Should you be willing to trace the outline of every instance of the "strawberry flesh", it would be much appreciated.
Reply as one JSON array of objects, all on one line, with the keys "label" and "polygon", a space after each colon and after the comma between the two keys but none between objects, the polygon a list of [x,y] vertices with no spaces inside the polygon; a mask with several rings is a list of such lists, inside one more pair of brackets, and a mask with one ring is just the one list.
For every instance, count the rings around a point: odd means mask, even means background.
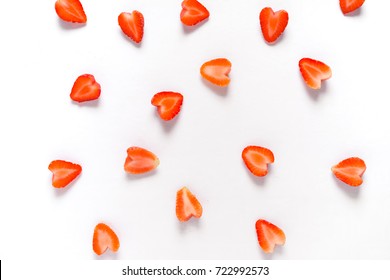
[{"label": "strawberry flesh", "polygon": [[188,221],[191,217],[200,218],[202,215],[203,211],[202,207],[200,203],[194,195],[185,187],[184,187],[177,192],[176,203],[176,215],[179,220],[179,221],[183,222]]},{"label": "strawberry flesh", "polygon": [[109,249],[113,252],[117,252],[120,246],[119,238],[116,234],[110,227],[103,223],[99,223],[95,228],[94,230],[93,241],[93,250],[97,255],[101,255],[107,251],[107,249]]},{"label": "strawberry flesh", "polygon": [[231,63],[228,59],[222,58],[218,58],[204,63],[201,67],[200,72],[203,78],[214,84],[218,86],[224,87],[228,86],[230,82],[229,73],[230,73],[232,64]]},{"label": "strawberry flesh", "polygon": [[64,188],[70,183],[77,177],[79,176],[82,171],[82,167],[78,164],[73,163],[62,160],[54,160],[49,164],[48,168],[52,173],[52,183],[53,187],[58,188]]},{"label": "strawberry flesh", "polygon": [[203,21],[209,17],[209,12],[201,3],[196,0],[184,0],[182,3],[182,10],[180,16],[181,21],[184,25],[191,26],[195,25]]},{"label": "strawberry flesh", "polygon": [[361,159],[357,157],[352,157],[344,160],[332,167],[332,171],[337,178],[346,184],[347,184],[354,187],[360,186],[363,182],[363,181],[362,177],[366,169],[366,167],[365,162]]},{"label": "strawberry flesh", "polygon": [[163,120],[167,121],[171,120],[180,112],[183,101],[183,97],[180,93],[174,92],[168,92],[164,91],[166,92],[160,92],[155,94],[152,99],[151,101],[152,105],[156,106],[159,115]]},{"label": "strawberry flesh", "polygon": [[136,43],[140,43],[142,40],[144,33],[144,19],[143,14],[136,10],[131,13],[123,12],[118,16],[118,23],[124,34],[127,36]]},{"label": "strawberry flesh", "polygon": [[242,158],[246,166],[253,175],[260,177],[266,176],[268,173],[268,164],[273,163],[274,161],[274,156],[271,150],[263,147],[257,146],[247,146],[242,152]]},{"label": "strawberry flesh", "polygon": [[284,245],[286,240],[286,237],[284,233],[280,228],[273,224],[265,220],[261,219],[256,222],[255,226],[257,234],[258,240],[258,242],[260,246],[265,253],[271,253],[273,252],[276,245]]},{"label": "strawberry flesh", "polygon": [[159,164],[159,160],[156,155],[149,151],[145,149],[138,147],[131,147],[127,149],[127,157],[125,161],[124,168],[125,171],[132,174],[142,174],[154,170]]},{"label": "strawberry flesh", "polygon": [[299,65],[300,71],[305,82],[309,87],[316,90],[321,88],[321,82],[330,78],[331,78],[332,74],[331,68],[323,62],[309,58],[303,58],[299,61]]},{"label": "strawberry flesh", "polygon": [[264,38],[268,43],[272,43],[276,41],[284,31],[287,26],[289,18],[288,13],[284,10],[280,10],[275,12],[269,7],[265,7],[260,13],[259,18],[262,32]]},{"label": "strawberry flesh", "polygon": [[78,102],[82,102],[94,100],[99,98],[100,96],[101,91],[101,87],[99,83],[97,83],[93,75],[88,74],[84,74],[84,75],[79,76],[76,80],[72,88],[71,95],[70,93],[70,98],[74,101]]},{"label": "strawberry flesh", "polygon": [[87,18],[82,5],[80,1],[78,0],[57,0],[55,3],[55,10],[58,16],[63,20],[68,22],[77,23],[85,23],[87,22]]}]

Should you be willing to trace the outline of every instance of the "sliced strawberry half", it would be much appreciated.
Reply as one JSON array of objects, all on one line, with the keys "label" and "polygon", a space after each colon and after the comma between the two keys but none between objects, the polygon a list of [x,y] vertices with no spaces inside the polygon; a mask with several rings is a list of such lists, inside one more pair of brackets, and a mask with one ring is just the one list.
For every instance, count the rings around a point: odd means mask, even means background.
[{"label": "sliced strawberry half", "polygon": [[315,89],[320,89],[321,87],[321,82],[330,78],[331,78],[332,74],[331,68],[323,62],[309,58],[303,58],[299,61],[299,65],[300,71],[305,82],[310,88]]},{"label": "sliced strawberry half", "polygon": [[101,87],[99,83],[97,83],[93,75],[88,74],[84,74],[84,75],[79,76],[76,80],[72,88],[71,95],[70,93],[70,98],[74,101],[78,102],[82,102],[94,100],[99,98],[101,91]]},{"label": "sliced strawberry half", "polygon": [[230,83],[229,72],[230,74],[232,64],[231,63],[228,59],[222,58],[218,58],[204,63],[201,67],[200,72],[203,78],[214,84],[218,86],[224,87],[228,85]]},{"label": "sliced strawberry half", "polygon": [[125,35],[127,36],[136,43],[140,43],[142,40],[144,33],[144,18],[142,13],[138,11],[134,10],[132,13],[122,12],[118,17],[118,22],[120,27]]},{"label": "sliced strawberry half", "polygon": [[201,205],[200,203],[194,195],[185,187],[184,187],[177,192],[176,201],[176,215],[179,220],[179,221],[183,222],[188,221],[191,217],[200,218],[202,215],[203,210]]},{"label": "sliced strawberry half", "polygon": [[82,5],[80,1],[78,0],[57,0],[55,3],[55,9],[58,16],[63,20],[68,22],[79,23],[85,23],[87,22],[87,18]]},{"label": "sliced strawberry half", "polygon": [[208,10],[201,3],[196,0],[184,0],[182,3],[182,10],[180,16],[180,18],[183,24],[188,26],[192,26],[197,24],[208,18],[210,14]]},{"label": "sliced strawberry half", "polygon": [[93,239],[93,250],[97,255],[101,255],[106,252],[107,249],[109,249],[113,252],[117,252],[120,246],[119,238],[116,234],[110,227],[103,223],[99,223],[95,228],[94,230]]},{"label": "sliced strawberry half", "polygon": [[156,106],[158,111],[159,116],[164,120],[167,121],[171,120],[180,112],[183,101],[183,97],[182,94],[175,92],[168,92],[164,91],[166,92],[160,92],[155,94],[152,99],[151,101],[152,105]]},{"label": "sliced strawberry half", "polygon": [[249,171],[256,176],[262,177],[268,174],[268,164],[274,163],[274,156],[271,150],[263,147],[257,146],[247,146],[242,152],[242,158]]},{"label": "sliced strawberry half", "polygon": [[343,14],[347,14],[352,12],[358,9],[364,4],[365,0],[340,0],[340,7],[343,13]]},{"label": "sliced strawberry half", "polygon": [[286,237],[284,233],[280,228],[273,224],[265,220],[261,219],[260,219],[256,222],[255,227],[257,232],[258,242],[260,246],[265,253],[271,253],[274,251],[274,247],[277,245],[284,245],[286,240]]},{"label": "sliced strawberry half", "polygon": [[331,170],[338,179],[347,184],[354,187],[360,186],[363,182],[363,181],[362,177],[366,169],[366,167],[365,162],[361,159],[357,157],[352,157],[344,160],[337,164],[338,165],[333,166]]},{"label": "sliced strawberry half", "polygon": [[289,18],[288,14],[285,10],[281,10],[274,12],[272,8],[268,7],[262,9],[259,16],[260,24],[264,39],[269,43],[275,42],[284,31],[287,26]]},{"label": "sliced strawberry half", "polygon": [[48,169],[53,173],[52,178],[52,183],[53,187],[58,188],[64,188],[70,183],[77,177],[79,176],[82,171],[82,167],[78,164],[73,163],[62,160],[54,160],[49,164]]},{"label": "sliced strawberry half", "polygon": [[156,155],[149,151],[143,148],[137,147],[131,147],[127,149],[127,157],[124,166],[124,170],[129,173],[134,174],[140,174],[148,172],[154,170],[158,166],[160,162]]}]

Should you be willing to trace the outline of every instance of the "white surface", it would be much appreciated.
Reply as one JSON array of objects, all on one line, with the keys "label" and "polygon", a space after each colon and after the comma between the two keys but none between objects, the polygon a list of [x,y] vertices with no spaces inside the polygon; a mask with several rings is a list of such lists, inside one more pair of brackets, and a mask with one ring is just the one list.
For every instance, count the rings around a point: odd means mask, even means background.
[{"label": "white surface", "polygon": [[[7,1],[0,10],[1,41],[0,50],[1,91],[0,114],[2,135],[0,149],[1,178],[0,189],[0,258],[18,258],[95,259],[91,246],[94,226],[103,221],[115,230],[122,242],[118,255],[108,254],[102,258],[133,259],[390,259],[390,149],[388,74],[389,48],[387,15],[390,5],[388,1],[367,1],[356,16],[342,16],[337,0],[263,1],[203,0],[211,15],[209,20],[192,31],[183,28],[179,18],[181,1],[98,1],[82,0],[88,19],[87,26],[72,29],[59,20],[54,10],[54,1],[23,1]],[[272,46],[266,44],[260,32],[258,13],[265,6],[288,10],[290,20],[282,39]],[[126,176],[123,167],[128,146],[141,146],[157,154],[161,162],[156,172],[146,176]],[[332,67],[333,76],[318,94],[306,89],[299,72],[298,62],[301,57],[320,59]],[[248,145],[258,145],[270,148],[276,155],[268,177],[256,179],[247,171],[241,159],[241,150]],[[204,61],[224,56],[232,62],[231,83],[223,94],[200,79],[199,68]],[[356,189],[345,186],[335,180],[330,170],[331,166],[351,155],[365,159],[367,166],[363,185]],[[155,93],[164,90],[178,91],[184,95],[184,104],[178,119],[168,124],[159,120],[149,100]],[[272,255],[264,255],[258,247],[254,224],[261,217],[281,227],[286,232],[287,242]],[[198,197],[204,208],[203,218],[182,225],[175,216],[175,194],[183,186],[187,186]],[[83,167],[83,174],[66,190],[57,190],[51,187],[51,174],[46,166],[54,159],[62,159],[80,163]],[[82,105],[73,104],[68,95],[75,79],[85,73],[93,74],[103,88],[99,102]],[[140,10],[145,16],[145,34],[141,46],[137,47],[123,36],[117,22],[119,12]]]}]

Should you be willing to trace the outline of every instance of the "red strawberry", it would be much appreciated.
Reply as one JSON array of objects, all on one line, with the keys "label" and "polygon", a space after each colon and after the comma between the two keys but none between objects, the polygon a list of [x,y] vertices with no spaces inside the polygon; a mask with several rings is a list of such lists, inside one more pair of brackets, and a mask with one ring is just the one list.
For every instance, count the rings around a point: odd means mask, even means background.
[{"label": "red strawberry", "polygon": [[131,147],[127,149],[127,157],[124,166],[125,171],[129,173],[136,174],[140,174],[148,172],[154,170],[159,164],[159,160],[156,155],[149,151],[145,149],[138,147]]},{"label": "red strawberry", "polygon": [[224,58],[219,58],[204,63],[201,67],[200,72],[203,78],[214,84],[218,86],[224,87],[226,86],[230,83],[230,79],[228,75],[229,74],[231,70],[231,66],[232,66],[230,61]]},{"label": "red strawberry", "polygon": [[284,245],[286,240],[286,237],[284,233],[280,228],[273,224],[265,220],[260,219],[256,222],[256,226],[255,224],[259,244],[265,253],[272,253],[274,250],[275,245]]},{"label": "red strawberry", "polygon": [[261,10],[259,17],[261,28],[264,38],[268,43],[274,43],[278,38],[284,31],[288,23],[289,18],[288,14],[285,10],[281,10],[274,12],[271,7],[267,7]]},{"label": "red strawberry", "polygon": [[261,177],[267,175],[268,171],[268,166],[266,165],[274,162],[274,157],[273,153],[269,149],[257,146],[247,146],[242,152],[242,158],[245,164],[251,173],[257,176]]},{"label": "red strawberry", "polygon": [[55,9],[58,16],[63,20],[68,22],[81,23],[85,23],[87,22],[87,18],[82,5],[80,1],[78,0],[57,0],[55,3]]},{"label": "red strawberry", "polygon": [[180,93],[172,92],[159,92],[154,95],[151,101],[152,105],[156,106],[159,114],[161,118],[162,119],[166,121],[172,120],[180,111],[183,101],[183,97]]},{"label": "red strawberry", "polygon": [[361,7],[364,4],[365,0],[340,0],[340,7],[344,15],[345,14],[346,14],[354,11]]},{"label": "red strawberry", "polygon": [[180,16],[180,18],[183,24],[188,26],[192,26],[197,24],[206,19],[209,17],[209,12],[201,3],[196,0],[184,0],[182,3],[182,10]]},{"label": "red strawberry", "polygon": [[315,89],[320,89],[321,87],[321,81],[324,80],[331,78],[332,74],[331,68],[323,62],[319,61],[309,58],[303,58],[299,61],[299,65],[300,71],[305,82],[310,88]]},{"label": "red strawberry", "polygon": [[361,178],[364,173],[366,169],[366,167],[365,162],[361,159],[356,157],[352,157],[342,161],[336,165],[332,167],[332,171],[337,178],[343,182],[351,186],[355,187],[360,186],[363,182],[362,178]]},{"label": "red strawberry", "polygon": [[61,188],[65,187],[77,177],[81,173],[82,169],[80,165],[65,161],[61,160],[54,160],[49,164],[48,169],[53,173],[52,178],[52,183],[53,187],[57,188]]},{"label": "red strawberry", "polygon": [[99,83],[97,83],[93,75],[88,74],[84,74],[84,75],[79,76],[76,80],[72,88],[71,95],[70,93],[70,98],[74,101],[78,102],[82,102],[94,100],[99,98],[101,92],[101,88]]},{"label": "red strawberry", "polygon": [[179,220],[179,221],[183,222],[187,221],[192,217],[200,218],[202,215],[203,210],[201,205],[195,196],[185,187],[184,187],[177,192],[176,203],[176,215]]},{"label": "red strawberry", "polygon": [[104,253],[108,248],[113,252],[115,252],[119,250],[120,244],[119,240],[117,236],[113,230],[110,227],[103,223],[99,223],[95,228],[94,230],[93,239],[93,251],[98,255],[100,255]]},{"label": "red strawberry", "polygon": [[131,13],[122,12],[118,17],[118,22],[120,27],[124,33],[126,35],[132,40],[137,43],[140,43],[142,40],[144,32],[144,19],[143,14],[136,10]]}]

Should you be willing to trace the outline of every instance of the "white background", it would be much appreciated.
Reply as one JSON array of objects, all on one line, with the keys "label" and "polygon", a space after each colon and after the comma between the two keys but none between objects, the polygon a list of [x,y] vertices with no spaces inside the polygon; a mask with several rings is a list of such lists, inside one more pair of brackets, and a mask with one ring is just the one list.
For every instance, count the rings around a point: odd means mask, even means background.
[{"label": "white background", "polygon": [[[390,145],[388,71],[389,56],[388,21],[389,1],[368,1],[354,16],[343,16],[338,0],[326,1],[315,0],[273,1],[202,0],[210,12],[209,21],[194,28],[184,28],[180,21],[181,1],[136,0],[130,1],[82,0],[89,21],[84,27],[74,27],[59,20],[54,9],[54,1],[3,1],[0,10],[1,41],[0,46],[0,122],[1,126],[0,165],[0,258],[102,259],[390,259]],[[288,10],[290,20],[283,37],[274,45],[266,44],[260,32],[259,13],[264,6]],[[141,146],[157,154],[161,162],[156,172],[143,176],[129,176],[122,170],[129,146]],[[255,178],[245,169],[240,152],[247,145],[265,146],[274,152],[275,161],[265,179]],[[352,189],[337,181],[330,171],[331,166],[350,156],[362,157],[367,165],[363,186]],[[334,74],[318,92],[308,90],[300,75],[298,62],[304,56],[327,62]],[[287,237],[286,245],[268,256],[259,249],[254,224],[260,217],[282,227]],[[178,91],[184,95],[184,104],[178,117],[170,123],[161,122],[149,101],[155,93],[164,90]],[[199,69],[204,61],[224,56],[232,62],[231,83],[227,89],[217,89],[201,79]],[[175,191],[186,185],[199,199],[205,209],[201,219],[180,224],[175,215]],[[58,190],[51,187],[51,174],[47,167],[54,158],[82,164],[84,173],[66,189]],[[92,231],[98,222],[106,222],[119,235],[121,246],[118,253],[96,257],[92,250]],[[71,102],[69,95],[75,79],[85,73],[93,74],[103,88],[99,101],[81,105]],[[117,17],[122,11],[140,10],[145,18],[145,33],[141,46],[136,46],[123,35],[117,23]]]}]

